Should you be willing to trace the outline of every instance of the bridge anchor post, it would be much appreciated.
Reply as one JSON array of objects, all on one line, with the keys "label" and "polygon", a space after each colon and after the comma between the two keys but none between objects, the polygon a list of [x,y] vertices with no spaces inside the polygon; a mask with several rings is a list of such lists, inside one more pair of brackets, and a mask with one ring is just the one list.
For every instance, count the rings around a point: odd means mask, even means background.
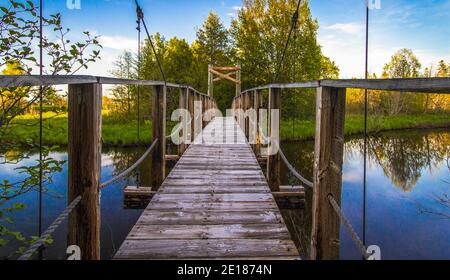
[{"label": "bridge anchor post", "polygon": [[162,85],[158,85],[153,87],[152,109],[152,118],[153,132],[152,136],[154,141],[158,139],[156,146],[152,153],[152,187],[155,191],[159,189],[163,182],[165,178],[165,173],[166,135],[166,128],[165,124],[166,120],[166,97],[167,87]]},{"label": "bridge anchor post", "polygon": [[68,200],[69,204],[80,195],[82,198],[79,204],[69,216],[68,245],[77,245],[81,250],[81,260],[100,260],[100,199],[99,195],[101,164],[101,130],[102,118],[101,114],[102,108],[102,88],[101,84],[80,84],[78,85],[69,85],[68,94],[68,180]]},{"label": "bridge anchor post", "polygon": [[269,124],[269,136],[270,142],[268,148],[267,173],[267,178],[270,189],[274,192],[279,192],[280,188],[280,155],[278,152],[278,146],[280,145],[279,128],[280,121],[281,99],[281,90],[278,88],[269,88],[269,117],[270,115]]},{"label": "bridge anchor post", "polygon": [[346,89],[341,88],[319,87],[317,90],[317,106],[314,175],[313,203],[312,222],[311,249],[311,259],[328,260],[334,260],[339,259],[340,223],[339,217],[333,209],[327,197],[331,194],[340,205],[341,199],[342,171],[343,159]]}]

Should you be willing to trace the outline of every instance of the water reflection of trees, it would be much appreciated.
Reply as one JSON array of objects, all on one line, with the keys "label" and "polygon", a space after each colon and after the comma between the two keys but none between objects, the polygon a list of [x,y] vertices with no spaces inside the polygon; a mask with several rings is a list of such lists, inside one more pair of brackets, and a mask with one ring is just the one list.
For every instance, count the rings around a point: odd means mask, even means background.
[{"label": "water reflection of trees", "polygon": [[[390,178],[393,184],[404,192],[411,192],[420,178],[424,168],[427,168],[431,172],[437,169],[445,158],[450,144],[450,133],[446,132],[416,132],[412,134],[411,132],[401,133],[388,133],[370,137],[368,143],[368,154],[370,162],[378,164],[382,169],[385,175]],[[350,150],[356,150],[361,153],[363,152],[363,141],[359,139],[355,140],[351,140],[346,143],[346,153]]]},{"label": "water reflection of trees", "polygon": [[[146,148],[140,147],[138,148],[122,148],[108,149],[104,150],[104,154],[106,154],[110,159],[114,167],[112,177],[116,176],[128,168],[136,162],[142,155],[145,151]],[[139,185],[144,186],[150,185],[151,181],[151,155],[144,160],[142,164],[138,167],[137,172],[135,171],[129,176],[133,181],[136,180],[136,173],[139,172]]]}]

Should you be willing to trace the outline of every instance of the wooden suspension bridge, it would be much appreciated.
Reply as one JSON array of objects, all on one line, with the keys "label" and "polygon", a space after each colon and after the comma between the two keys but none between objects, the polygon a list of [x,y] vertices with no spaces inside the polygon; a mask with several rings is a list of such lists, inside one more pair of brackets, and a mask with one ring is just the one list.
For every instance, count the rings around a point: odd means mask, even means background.
[{"label": "wooden suspension bridge", "polygon": [[[340,209],[342,176],[346,88],[354,88],[424,93],[450,93],[450,78],[363,80],[325,80],[286,84],[274,84],[244,91],[235,98],[232,106],[233,116],[226,118],[215,117],[217,107],[212,97],[201,93],[188,86],[154,81],[128,80],[88,76],[0,76],[0,87],[69,85],[68,207],[40,238],[20,259],[29,259],[65,217],[69,216],[68,245],[76,245],[80,247],[83,260],[100,259],[100,191],[122,176],[101,184],[101,116],[102,84],[125,84],[153,88],[152,107],[152,145],[143,156],[152,155],[152,183],[145,196],[154,196],[116,255],[116,259],[203,259],[207,258],[220,259],[299,259],[299,254],[291,239],[275,202],[277,197],[293,195],[280,185],[280,164],[285,159],[281,151],[273,153],[279,143],[276,134],[277,125],[271,115],[269,122],[268,142],[262,141],[259,128],[263,120],[259,118],[251,124],[245,112],[251,109],[262,110],[262,92],[268,90],[268,109],[276,110],[282,107],[281,93],[284,89],[301,88],[317,88],[316,132],[313,182],[309,182],[293,171],[302,183],[313,188],[313,208],[310,259],[339,259],[340,224],[343,224],[366,259],[370,257]],[[200,124],[180,131],[180,135],[192,142],[179,144],[177,157],[166,155],[166,97],[168,88],[179,89],[179,108],[186,109],[192,117],[189,122]],[[180,158],[172,171],[166,178],[166,160]],[[257,161],[263,156],[263,145],[268,152],[265,158],[267,169],[264,175]],[[252,147],[248,143],[251,129],[256,129],[258,141]],[[225,135],[231,135],[236,141],[231,145],[222,141]],[[120,175],[125,177],[140,161]],[[297,190],[294,194],[299,197],[301,192]],[[203,119],[202,112],[208,112]]]},{"label": "wooden suspension bridge", "polygon": [[[217,117],[196,138],[193,145],[188,148],[166,179],[117,253],[115,259],[205,259],[210,258],[231,259],[242,258],[295,259],[299,256],[261,169],[256,158],[241,129],[233,118],[221,118]],[[236,141],[228,144],[223,138],[230,138]]]}]

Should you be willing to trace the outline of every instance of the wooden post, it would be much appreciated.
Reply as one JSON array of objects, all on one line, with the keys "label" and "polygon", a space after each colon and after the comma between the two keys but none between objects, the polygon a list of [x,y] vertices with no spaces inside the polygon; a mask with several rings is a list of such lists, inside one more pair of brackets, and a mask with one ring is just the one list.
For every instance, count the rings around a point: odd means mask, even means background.
[{"label": "wooden post", "polygon": [[195,132],[194,127],[195,120],[194,117],[195,117],[194,112],[195,93],[191,90],[188,90],[188,109],[190,116],[191,120],[190,121],[190,143],[193,143],[194,139]]},{"label": "wooden post", "polygon": [[254,93],[254,106],[256,113],[256,143],[254,146],[254,151],[257,158],[260,157],[261,153],[261,148],[260,123],[260,117],[259,113],[261,101],[261,90],[256,90]]},{"label": "wooden post", "polygon": [[279,121],[281,106],[281,90],[277,88],[270,88],[269,91],[269,136],[270,142],[268,148],[267,171],[268,182],[270,189],[274,192],[278,192],[280,185],[280,155],[277,151],[276,144],[280,145],[279,132]]},{"label": "wooden post", "polygon": [[182,118],[183,123],[181,124],[183,128],[180,141],[181,141],[180,145],[178,147],[178,153],[181,157],[183,155],[187,148],[187,146],[186,142],[188,138],[186,134],[188,134],[188,128],[189,126],[187,124],[188,120],[188,116],[189,117],[187,113],[188,107],[188,92],[189,92],[188,88],[181,88],[183,89],[180,89],[179,110],[183,110],[181,120]]},{"label": "wooden post", "polygon": [[201,94],[202,110],[202,115],[200,116],[202,120],[202,127],[204,128],[207,124],[206,120],[205,120],[203,115],[205,115],[203,114],[207,111],[206,108],[207,110],[206,103],[206,96],[202,95]]},{"label": "wooden post", "polygon": [[240,95],[241,93],[241,66],[239,65],[237,65],[236,70],[237,68],[236,73],[236,81],[237,79],[236,88],[236,96]]},{"label": "wooden post", "polygon": [[68,96],[68,132],[69,136],[68,141],[68,202],[70,203],[76,198],[81,195],[82,199],[78,206],[72,212],[69,217],[68,245],[77,245],[81,250],[81,256],[82,260],[100,260],[100,201],[99,194],[101,163],[101,132],[102,88],[101,84],[81,84],[79,85],[69,85]]},{"label": "wooden post", "polygon": [[313,201],[311,247],[311,259],[328,260],[334,260],[339,258],[340,226],[340,219],[333,209],[329,202],[328,196],[332,195],[339,204],[341,203],[342,169],[343,161],[344,131],[346,93],[346,89],[341,89],[325,87],[319,87],[317,91],[317,106],[316,129],[314,170],[314,180]]},{"label": "wooden post", "polygon": [[247,111],[251,109],[251,93],[250,91],[246,93],[245,98],[245,109],[244,109],[246,116],[245,124],[246,130],[246,137],[249,142],[250,138],[250,119],[251,115],[249,115]]},{"label": "wooden post", "polygon": [[244,99],[242,94],[240,95],[239,96],[239,123],[241,128],[245,133],[245,128],[244,116],[242,115],[245,107],[244,106]]},{"label": "wooden post", "polygon": [[194,139],[201,133],[202,129],[203,122],[202,117],[202,106],[201,102],[202,98],[201,94],[195,93],[194,116]]},{"label": "wooden post", "polygon": [[153,105],[152,110],[153,136],[153,142],[156,138],[159,140],[155,148],[152,153],[152,187],[154,191],[157,191],[162,184],[165,178],[165,162],[166,140],[166,128],[165,124],[166,118],[166,93],[167,89],[166,86],[158,85],[153,87],[153,96],[152,101]]}]

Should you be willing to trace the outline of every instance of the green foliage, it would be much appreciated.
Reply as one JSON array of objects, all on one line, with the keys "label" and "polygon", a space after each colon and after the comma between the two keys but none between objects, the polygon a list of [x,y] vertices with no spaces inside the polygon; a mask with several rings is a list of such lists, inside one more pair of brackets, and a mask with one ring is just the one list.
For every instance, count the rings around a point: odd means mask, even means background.
[{"label": "green foliage", "polygon": [[[30,74],[36,69],[42,67],[44,74],[52,75],[65,74],[71,75],[76,73],[81,69],[86,69],[90,63],[96,62],[100,57],[100,45],[97,36],[93,36],[88,31],[84,32],[81,41],[72,42],[68,37],[70,29],[63,27],[60,13],[41,18],[45,29],[53,31],[53,36],[42,36],[42,43],[43,53],[47,57],[48,65],[40,65],[36,57],[35,46],[39,45],[40,35],[40,17],[37,12],[37,8],[32,1],[24,0],[8,0],[1,3],[0,10],[0,66],[4,75],[22,75]],[[28,156],[19,149],[25,144],[28,151],[36,150],[37,125],[28,123],[21,129],[17,130],[10,127],[18,117],[27,112],[31,113],[36,112],[36,105],[42,94],[43,100],[46,104],[46,110],[58,112],[65,109],[65,98],[59,95],[56,90],[51,87],[42,87],[42,90],[31,87],[20,86],[12,88],[0,88],[0,155],[5,158],[0,164],[7,164],[11,157],[16,164]],[[25,205],[18,203],[14,203],[14,199],[27,192],[35,190],[40,184],[40,174],[42,174],[42,183],[43,187],[52,182],[52,175],[61,171],[61,167],[64,162],[52,159],[49,155],[57,147],[43,147],[43,161],[37,161],[35,165],[15,169],[18,173],[23,175],[23,180],[16,182],[0,181],[0,247],[12,238],[28,246],[32,242],[19,233],[8,229],[8,226],[14,222],[11,218],[11,213],[23,209]],[[58,134],[54,131],[50,130],[53,135]],[[33,130],[32,135],[26,133]],[[21,131],[22,135],[14,134]]]},{"label": "green foliage", "polygon": [[397,52],[391,57],[391,61],[384,66],[383,78],[415,78],[419,77],[421,65],[418,59],[410,49],[402,49]]},{"label": "green foliage", "polygon": [[[112,114],[104,112],[102,120],[102,141],[104,145],[133,145],[151,142],[151,121],[147,120],[141,124],[141,137],[139,142],[137,138],[137,120],[125,119],[120,115]],[[36,124],[38,123],[39,115],[25,115],[17,118],[13,124],[7,129],[9,130],[5,137],[0,138],[1,145],[6,145],[19,139],[26,139],[24,143],[29,149],[30,143],[39,144],[39,128]],[[47,113],[43,115],[46,120],[44,124],[44,128],[45,132],[43,136],[43,141],[45,145],[53,145],[66,146],[68,137],[68,117],[67,113],[59,114]],[[10,157],[21,156],[11,152],[18,149],[9,150]],[[8,156],[8,150],[2,151]],[[169,126],[166,131],[170,131]],[[0,129],[1,134],[2,129]]]},{"label": "green foliage", "polygon": [[[296,8],[296,1],[276,0],[251,1],[245,0],[243,9],[239,11],[238,18],[233,21],[228,31],[216,13],[210,12],[204,23],[197,29],[197,38],[190,46],[185,40],[174,38],[167,41],[159,32],[152,36],[158,57],[161,62],[168,81],[183,84],[189,84],[203,92],[207,92],[208,65],[221,66],[229,66],[238,64],[242,65],[242,85],[243,89],[274,82],[275,74],[288,34],[291,24],[292,16]],[[338,78],[339,70],[335,63],[323,55],[317,40],[318,22],[312,18],[308,2],[304,1],[300,9],[299,18],[293,39],[289,47],[279,82],[310,80],[322,78]],[[140,77],[149,80],[162,80],[155,56],[147,40],[143,47],[141,61],[142,61]],[[220,81],[214,83],[214,97],[220,109],[224,112],[230,105],[235,94],[235,85],[226,81]],[[295,96],[291,94],[286,96],[283,103],[291,105],[284,108],[284,112],[296,117],[296,111],[314,103],[314,95]],[[117,98],[117,112],[124,108],[137,108],[133,103],[130,107],[120,100],[130,100],[126,98]],[[147,102],[150,92],[146,91],[142,98],[143,102]],[[117,87],[116,91],[121,90],[125,96],[128,89]],[[131,102],[136,102],[136,95],[131,93]],[[144,115],[150,115],[149,109],[145,108]],[[135,58],[133,69],[137,69]]]},{"label": "green foliage", "polygon": [[437,77],[445,78],[450,76],[450,64],[447,66],[444,60],[441,60],[439,63],[437,74]]},{"label": "green foliage", "polygon": [[[7,75],[16,74],[31,74],[34,69],[41,66],[37,60],[34,46],[39,45],[40,29],[39,23],[40,19],[37,10],[32,1],[9,0],[0,7],[0,68],[6,67],[2,73]],[[100,45],[97,36],[93,36],[88,32],[83,32],[84,40],[72,43],[68,36],[70,29],[62,27],[62,16],[58,13],[41,18],[46,29],[52,30],[57,40],[52,39],[47,36],[43,36],[42,43],[44,54],[49,60],[48,65],[42,65],[44,74],[52,75],[63,74],[75,74],[81,69],[87,68],[89,64],[100,59]],[[18,87],[14,88],[0,88],[0,126],[7,125],[17,116],[26,112],[37,102],[40,96],[40,91],[30,87]],[[44,98],[54,97],[55,91],[48,87],[43,87]]]},{"label": "green foliage", "polygon": [[[434,114],[412,115],[382,116],[377,116],[371,115],[368,119],[368,128],[370,133],[374,134],[385,131],[420,128],[442,128],[450,126],[450,121],[447,114],[443,113],[438,113]],[[280,133],[281,139],[288,140],[298,140],[313,139],[315,134],[315,120],[297,120],[283,120],[281,123]],[[359,114],[347,114],[345,124],[345,136],[358,135],[364,133],[364,116]]]},{"label": "green foliage", "polygon": [[220,19],[216,13],[210,12],[202,27],[197,31],[197,42],[198,48],[196,49],[196,53],[199,58],[201,58],[204,63],[214,65],[227,65],[231,62],[230,55],[231,49],[230,40],[228,32],[222,23]]}]

